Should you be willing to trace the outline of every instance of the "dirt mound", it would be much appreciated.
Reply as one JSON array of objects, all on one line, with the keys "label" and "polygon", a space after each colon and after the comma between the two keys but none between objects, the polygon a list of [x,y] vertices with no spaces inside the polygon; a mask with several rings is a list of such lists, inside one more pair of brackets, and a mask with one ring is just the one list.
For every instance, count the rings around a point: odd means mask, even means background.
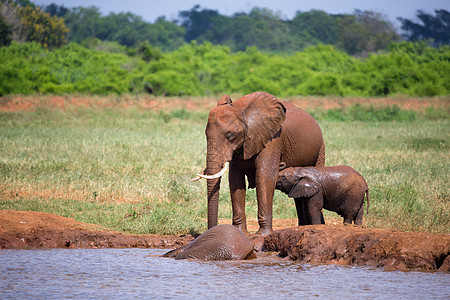
[{"label": "dirt mound", "polygon": [[138,235],[126,235],[116,232],[102,231],[99,227],[79,222],[63,217],[45,213],[38,212],[18,211],[0,211],[0,249],[37,248],[133,248],[137,247],[142,248],[174,248],[186,244],[194,239],[191,235],[178,237],[170,236]]},{"label": "dirt mound", "polygon": [[[274,220],[274,233],[264,238],[260,236],[249,236],[258,244],[263,245],[266,251],[278,251],[280,256],[309,263],[318,263],[352,265],[365,265],[385,268],[389,270],[436,270],[450,272],[450,235],[410,232],[403,232],[339,225],[319,225],[294,227],[296,220]],[[130,235],[102,230],[97,226],[74,221],[70,219],[46,213],[22,211],[0,211],[0,249],[59,248],[175,248],[188,243],[194,239],[193,235],[178,236]],[[253,233],[258,227],[256,220],[249,222],[248,230]],[[221,219],[219,223],[227,223],[230,221]]]},{"label": "dirt mound", "polygon": [[449,272],[450,268],[450,234],[436,234],[413,232],[401,232],[389,230],[371,229],[353,226],[319,225],[297,227],[277,231],[265,238],[264,246],[267,251],[279,251],[280,256],[307,263],[320,263],[350,265],[365,265],[384,268],[388,270],[437,270]]}]

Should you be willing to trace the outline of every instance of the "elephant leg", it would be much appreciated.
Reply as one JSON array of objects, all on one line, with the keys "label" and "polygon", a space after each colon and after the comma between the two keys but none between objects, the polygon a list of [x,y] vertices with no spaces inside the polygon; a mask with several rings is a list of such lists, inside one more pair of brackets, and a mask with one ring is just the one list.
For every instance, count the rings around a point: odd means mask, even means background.
[{"label": "elephant leg", "polygon": [[323,195],[321,191],[315,195],[308,200],[306,206],[306,210],[308,215],[310,219],[310,224],[312,225],[321,224],[325,224],[322,212],[323,204]]},{"label": "elephant leg", "polygon": [[279,165],[279,160],[274,164],[269,166],[265,165],[264,168],[257,168],[256,173],[256,189],[258,205],[258,222],[260,227],[256,234],[267,235],[272,232],[273,204],[274,191],[275,189]]},{"label": "elephant leg", "polygon": [[[357,214],[355,219],[354,220],[355,225],[363,225],[363,219],[364,207],[363,203],[362,203],[360,208]],[[363,199],[364,201],[364,198]]]},{"label": "elephant leg", "polygon": [[243,233],[248,234],[246,223],[245,206],[246,190],[245,179],[245,175],[243,171],[234,165],[232,164],[229,171],[229,182],[231,198],[233,214],[233,219],[232,224],[240,229]]},{"label": "elephant leg", "polygon": [[346,215],[344,218],[343,223],[346,224],[352,224],[352,222],[353,218],[349,216]]},{"label": "elephant leg", "polygon": [[306,201],[308,201],[307,199],[303,198],[296,198],[294,199],[297,213],[298,219],[298,225],[300,226],[305,225],[309,225],[310,223],[309,217],[307,216],[306,211]]},{"label": "elephant leg", "polygon": [[271,233],[272,231],[273,206],[273,199],[274,193],[275,183],[265,185],[260,185],[259,189],[257,184],[256,188],[258,205],[258,222],[260,227],[256,234],[267,235]]}]

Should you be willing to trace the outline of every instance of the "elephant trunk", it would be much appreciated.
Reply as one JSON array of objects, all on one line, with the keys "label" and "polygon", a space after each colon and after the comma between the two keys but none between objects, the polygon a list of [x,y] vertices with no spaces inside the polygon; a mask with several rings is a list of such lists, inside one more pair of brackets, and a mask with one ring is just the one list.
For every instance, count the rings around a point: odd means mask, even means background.
[{"label": "elephant trunk", "polygon": [[[208,229],[213,227],[218,224],[218,209],[220,189],[221,176],[207,176],[207,186],[208,208]],[[223,175],[223,174],[228,166],[227,160],[223,161],[223,156],[218,154],[214,151],[217,147],[212,145],[212,143],[208,143],[206,166],[205,173],[209,175]]]},{"label": "elephant trunk", "polygon": [[208,179],[207,181],[207,185],[208,207],[208,229],[212,228],[218,224],[218,206],[219,198],[220,186],[221,178],[216,178],[218,179]]}]

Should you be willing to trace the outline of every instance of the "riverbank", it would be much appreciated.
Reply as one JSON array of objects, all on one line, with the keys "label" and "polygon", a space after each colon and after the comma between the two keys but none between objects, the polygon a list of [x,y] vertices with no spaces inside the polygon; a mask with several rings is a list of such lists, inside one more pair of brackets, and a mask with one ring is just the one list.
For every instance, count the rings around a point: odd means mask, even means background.
[{"label": "riverbank", "polygon": [[[292,227],[292,220],[275,220],[274,233],[264,238],[264,245],[263,250],[280,252],[278,256],[307,263],[351,265],[378,267],[388,270],[413,270],[450,272],[450,235],[415,232],[403,232],[391,230],[374,229],[352,226],[346,226],[339,224]],[[168,249],[175,248],[190,242],[194,239],[194,235],[170,236],[144,235],[130,235],[103,230],[99,226],[78,222],[68,218],[40,212],[16,211],[9,211],[1,210],[0,215],[0,249],[68,248],[157,248]],[[262,244],[262,238],[254,235],[249,237]],[[256,224],[248,224],[251,232]]]}]

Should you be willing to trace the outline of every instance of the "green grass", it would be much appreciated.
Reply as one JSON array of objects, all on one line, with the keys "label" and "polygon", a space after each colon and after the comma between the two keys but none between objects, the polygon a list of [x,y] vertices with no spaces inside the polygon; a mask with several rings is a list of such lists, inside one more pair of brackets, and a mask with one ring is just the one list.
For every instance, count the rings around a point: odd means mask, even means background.
[{"label": "green grass", "polygon": [[[155,112],[131,106],[127,108],[68,108],[64,110],[40,108],[33,112],[0,112],[0,209],[41,211],[72,218],[82,222],[97,224],[109,229],[133,233],[174,234],[201,232],[206,229],[206,183],[202,181],[193,183],[188,180],[205,168],[206,142],[204,132],[208,112],[179,109]],[[348,109],[323,112],[319,110],[312,112],[319,120],[326,142],[326,165],[346,164],[358,170],[367,180],[370,190],[370,214],[365,216],[365,224],[369,227],[435,232],[449,232],[450,204],[448,175],[449,171],[449,122],[448,113],[432,109],[422,114],[397,108],[376,108],[356,106]],[[274,202],[274,218],[296,218],[294,202],[276,190]],[[218,218],[232,218],[227,179],[223,179]],[[247,196],[247,212],[249,218],[256,218],[257,205],[255,191],[250,189]],[[334,213],[326,212],[325,217],[335,217]]]}]

